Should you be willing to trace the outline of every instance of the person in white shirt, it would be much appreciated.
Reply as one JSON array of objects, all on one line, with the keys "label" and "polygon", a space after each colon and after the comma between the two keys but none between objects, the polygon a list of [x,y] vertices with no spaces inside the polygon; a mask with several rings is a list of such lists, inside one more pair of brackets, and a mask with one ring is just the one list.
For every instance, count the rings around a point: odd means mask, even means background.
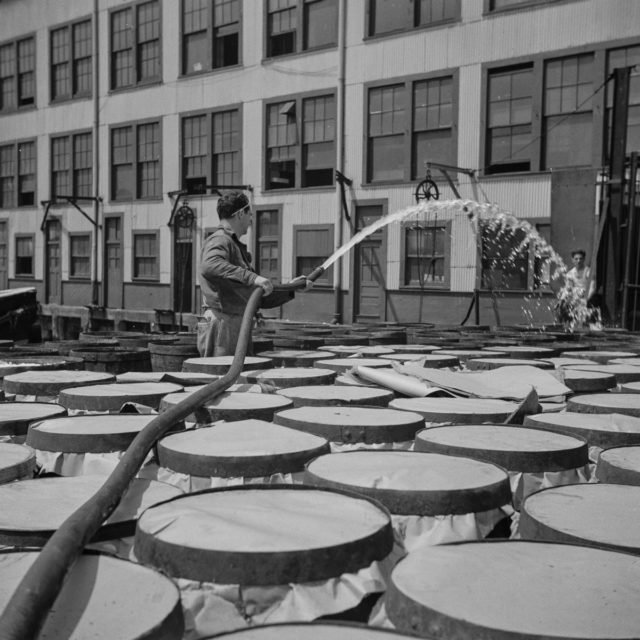
[{"label": "person in white shirt", "polygon": [[581,249],[576,249],[571,253],[573,267],[567,272],[566,277],[567,283],[576,290],[576,294],[587,302],[595,292],[595,281],[591,274],[591,268],[585,265],[586,252]]},{"label": "person in white shirt", "polygon": [[589,302],[595,292],[595,280],[592,275],[590,267],[585,265],[586,252],[582,249],[576,249],[571,254],[573,267],[566,272],[564,284],[559,293],[557,306],[558,320],[563,324],[568,325],[571,329],[580,327],[592,321],[593,309]]}]

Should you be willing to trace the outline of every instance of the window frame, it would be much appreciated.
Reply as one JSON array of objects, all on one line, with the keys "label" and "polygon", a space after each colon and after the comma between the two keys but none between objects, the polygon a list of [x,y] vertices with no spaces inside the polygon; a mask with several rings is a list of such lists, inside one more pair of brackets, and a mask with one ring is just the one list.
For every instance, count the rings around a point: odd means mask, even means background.
[{"label": "window frame", "polygon": [[337,48],[338,44],[337,31],[338,33],[338,22],[339,4],[340,0],[329,0],[335,5],[336,37],[336,42],[328,44],[309,47],[304,47],[305,20],[306,6],[319,0],[295,0],[295,46],[293,51],[275,55],[271,54],[270,45],[269,20],[270,13],[267,0],[263,4],[263,19],[262,19],[264,39],[263,50],[263,59],[266,61],[276,60],[285,57],[308,54]]},{"label": "window frame", "polygon": [[[327,259],[333,252],[333,248],[335,240],[335,226],[331,223],[317,223],[315,224],[294,224],[292,227],[292,269],[295,274],[297,263],[299,257],[309,257],[307,256],[298,256],[298,231],[329,231],[330,252],[327,256]],[[317,279],[314,284],[314,289],[321,290],[333,289],[333,266],[329,266]],[[303,275],[309,274],[296,274],[296,276]]]},{"label": "window frame", "polygon": [[[15,233],[14,238],[13,274],[15,279],[35,279],[35,269],[36,241],[34,233]],[[18,260],[19,256],[18,251],[18,244],[20,240],[30,239],[32,243],[31,266],[31,272],[18,272]]]},{"label": "window frame", "polygon": [[[262,170],[263,182],[263,189],[265,193],[273,193],[299,191],[306,192],[310,190],[335,190],[335,171],[337,167],[337,93],[335,88],[325,90],[318,90],[275,97],[263,100],[262,118],[263,128],[263,152],[262,156],[263,166]],[[335,114],[334,121],[333,155],[332,179],[331,183],[326,185],[302,186],[302,168],[304,143],[303,138],[303,105],[305,100],[332,96],[334,103]],[[269,173],[268,150],[269,132],[268,121],[269,107],[277,104],[294,102],[296,110],[296,126],[298,140],[295,144],[295,162],[294,185],[275,189],[269,187]]]},{"label": "window frame", "polygon": [[[131,233],[132,242],[131,247],[131,281],[135,283],[148,282],[159,282],[160,278],[160,254],[159,229],[134,229]],[[154,257],[154,262],[153,275],[146,277],[136,275],[136,260],[139,258],[145,258],[150,256],[137,256],[135,251],[136,247],[136,238],[139,236],[153,236],[155,239],[155,245],[156,251]]]},{"label": "window frame", "polygon": [[[2,94],[0,91],[0,116],[26,110],[37,108],[37,95],[38,91],[37,72],[38,62],[37,39],[35,32],[31,32],[18,37],[0,43],[0,49],[6,46],[12,46],[14,53],[13,71],[12,75],[6,77],[12,77],[15,91],[15,107],[5,107],[2,102]],[[19,44],[28,40],[32,40],[33,44],[33,67],[30,72],[33,73],[33,103],[20,105],[20,79]]]},{"label": "window frame", "polygon": [[[426,73],[374,81],[363,84],[363,136],[362,165],[363,169],[361,186],[365,188],[386,185],[412,184],[421,178],[412,178],[414,160],[413,153],[414,126],[413,89],[417,82],[451,78],[452,104],[451,141],[453,160],[451,164],[456,165],[458,160],[458,132],[460,99],[459,92],[459,68],[450,68]],[[390,87],[396,85],[402,85],[405,93],[405,112],[409,111],[409,118],[405,113],[405,120],[403,130],[403,154],[404,158],[403,177],[399,179],[374,180],[370,178],[372,167],[369,151],[370,136],[369,119],[369,109],[370,91],[377,88]],[[439,176],[435,176],[436,181],[442,180]],[[420,175],[417,164],[416,173]]]},{"label": "window frame", "polygon": [[432,220],[428,220],[420,226],[431,228],[444,228],[445,239],[443,259],[444,261],[444,280],[442,283],[436,282],[426,282],[422,285],[419,284],[405,283],[405,275],[407,256],[406,246],[407,230],[413,227],[416,222],[403,222],[401,226],[399,274],[399,289],[405,291],[444,290],[450,291],[451,285],[451,263],[452,241],[451,234],[452,224],[452,220],[443,219],[440,221]]},{"label": "window frame", "polygon": [[[93,259],[92,250],[92,234],[89,230],[85,232],[69,232],[68,235],[69,260],[68,265],[68,275],[70,280],[77,281],[87,281],[91,279],[92,259]],[[78,275],[73,272],[74,258],[88,258],[88,271],[86,275]],[[79,239],[86,239],[88,242],[88,255],[74,255],[73,241]]]},{"label": "window frame", "polygon": [[[161,0],[135,0],[137,1],[109,8],[107,24],[108,34],[108,94],[133,90],[155,84],[161,84],[163,80],[163,28],[163,9]],[[158,75],[140,80],[140,71],[141,65],[138,59],[137,50],[140,44],[137,37],[138,25],[138,8],[143,5],[152,3],[156,3],[158,7],[158,13],[159,34]],[[114,47],[112,23],[114,14],[129,10],[132,12],[132,23],[131,49],[133,61],[131,66],[134,81],[124,86],[115,86],[113,62]]]},{"label": "window frame", "polygon": [[92,197],[94,192],[93,181],[93,170],[90,166],[90,171],[91,179],[90,183],[91,187],[89,196],[81,196],[76,193],[76,171],[80,169],[76,168],[75,148],[76,137],[89,134],[92,147],[92,155],[93,153],[93,129],[82,129],[61,133],[51,134],[49,137],[49,169],[50,191],[50,199],[55,203],[54,184],[54,178],[53,145],[54,140],[65,138],[69,141],[69,159],[69,183],[71,187],[71,191],[68,195],[80,197]]},{"label": "window frame", "polygon": [[[0,148],[8,147],[12,147],[14,171],[12,176],[14,184],[12,195],[12,202],[7,206],[3,206],[0,201],[0,210],[4,210],[16,208],[38,208],[37,192],[38,184],[37,180],[38,176],[37,166],[38,158],[37,138],[32,138],[5,143],[7,144],[0,144]],[[32,144],[34,151],[34,166],[33,179],[34,185],[33,192],[34,204],[20,204],[20,179],[22,175],[31,175],[29,174],[20,174],[20,157],[19,150],[20,146],[26,144]]]},{"label": "window frame", "polygon": [[[108,140],[109,158],[109,202],[117,203],[130,202],[149,202],[163,200],[163,193],[162,189],[163,181],[163,119],[161,115],[157,118],[154,118],[124,122],[109,125],[109,136]],[[157,161],[158,165],[158,176],[159,194],[152,196],[139,196],[141,191],[138,176],[139,165],[143,162],[138,159],[138,154],[139,128],[151,124],[158,124],[158,147],[160,155]],[[113,130],[131,128],[133,137],[132,148],[133,146],[133,154],[132,167],[134,187],[135,192],[132,198],[115,198],[113,190],[114,186],[113,171]]]},{"label": "window frame", "polygon": [[576,0],[522,0],[514,5],[502,7],[493,7],[495,0],[483,0],[483,15],[488,16],[517,11],[543,7],[554,4],[565,4],[569,2],[573,2]]},{"label": "window frame", "polygon": [[[252,235],[252,247],[256,272],[260,275],[260,243],[261,239],[266,242],[275,242],[279,256],[278,261],[278,281],[282,282],[282,261],[280,257],[282,254],[282,226],[283,204],[263,204],[254,206],[254,221]],[[267,211],[275,211],[277,215],[277,225],[278,227],[276,236],[259,236],[259,213]]]},{"label": "window frame", "polygon": [[[49,100],[50,104],[56,104],[73,100],[88,98],[92,98],[93,88],[93,24],[92,15],[87,16],[50,27],[48,31],[48,48]],[[66,29],[68,33],[69,43],[69,54],[65,62],[69,68],[69,74],[70,92],[68,95],[54,96],[53,57],[53,33],[61,30]],[[88,22],[91,39],[91,51],[89,56],[91,73],[91,88],[87,91],[78,91],[74,89],[78,84],[76,75],[75,64],[81,59],[88,56],[76,57],[75,53],[74,28]]]}]

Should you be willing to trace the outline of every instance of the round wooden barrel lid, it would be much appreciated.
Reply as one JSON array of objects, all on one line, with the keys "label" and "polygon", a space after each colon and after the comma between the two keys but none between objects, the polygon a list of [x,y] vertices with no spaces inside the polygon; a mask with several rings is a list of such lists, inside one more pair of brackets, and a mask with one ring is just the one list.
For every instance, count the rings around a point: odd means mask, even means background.
[{"label": "round wooden barrel lid", "polygon": [[622,484],[594,483],[583,483],[549,488],[530,495],[523,503],[519,525],[519,531],[523,539],[540,540],[592,545],[611,550],[640,554],[640,487]]},{"label": "round wooden barrel lid", "polygon": [[349,358],[336,358],[329,360],[319,360],[314,363],[314,367],[325,369],[329,369],[339,373],[343,373],[350,370],[355,366],[365,366],[375,368],[391,367],[394,363],[394,361],[384,358],[353,357]]},{"label": "round wooden barrel lid", "polygon": [[81,358],[57,356],[53,355],[44,355],[40,356],[27,356],[21,357],[17,356],[8,358],[4,357],[0,360],[0,378],[13,374],[36,369],[43,370],[71,369],[80,370],[84,368],[84,362]]},{"label": "round wooden barrel lid", "polygon": [[59,394],[59,403],[70,410],[103,411],[117,412],[126,402],[134,402],[157,409],[162,398],[166,395],[181,391],[183,387],[172,383],[134,383],[126,384],[112,383],[114,384],[94,385],[90,387],[70,388],[61,390]]},{"label": "round wooden barrel lid", "polygon": [[624,446],[620,447],[615,447],[602,451],[598,459],[596,470],[596,477],[601,482],[623,484],[640,486],[640,446]]},{"label": "round wooden barrel lid", "polygon": [[304,335],[282,335],[276,334],[272,339],[274,347],[285,349],[291,349],[310,350],[322,348],[324,344],[324,339],[318,336]]},{"label": "round wooden barrel lid", "polygon": [[603,639],[630,640],[637,637],[640,626],[640,564],[627,554],[582,546],[532,541],[499,541],[495,540],[423,547],[414,551],[394,567],[385,599],[387,614],[397,629],[425,637],[454,638],[461,640],[489,639],[494,640],[576,640]]},{"label": "round wooden barrel lid", "polygon": [[[275,394],[235,391],[226,391],[207,403],[194,413],[195,420],[200,423],[213,422],[219,420],[234,421],[248,419],[259,419],[268,421],[272,420],[275,412],[293,407],[292,401],[282,396]],[[180,402],[185,398],[184,394],[171,394],[162,399],[161,411]]]},{"label": "round wooden barrel lid", "polygon": [[57,396],[62,389],[73,387],[75,388],[99,384],[111,383],[115,380],[114,376],[107,373],[77,370],[70,370],[46,371],[32,370],[6,376],[3,382],[3,388],[6,393],[19,395],[52,396]]},{"label": "round wooden barrel lid", "polygon": [[[293,622],[252,627],[215,635],[215,638],[228,638],[232,640],[381,640],[398,640],[402,638],[415,640],[415,636],[409,636],[393,630],[378,628],[356,624],[318,621],[314,622]],[[202,640],[215,640],[210,637]]]},{"label": "round wooden barrel lid", "polygon": [[609,374],[614,376],[618,384],[630,382],[636,382],[640,381],[640,367],[631,365],[621,364],[597,364],[593,365],[568,365],[567,369],[583,371],[594,371]]},{"label": "round wooden barrel lid", "polygon": [[581,358],[588,359],[600,364],[606,364],[615,359],[637,358],[637,354],[635,352],[625,351],[614,351],[598,350],[592,349],[594,350],[578,351],[573,351],[566,354],[574,358]]},{"label": "round wooden barrel lid", "polygon": [[640,366],[640,357],[635,357],[615,358],[608,361],[608,364],[622,364],[632,366]]},{"label": "round wooden barrel lid", "polygon": [[20,436],[26,434],[30,424],[44,419],[65,416],[67,412],[65,408],[55,403],[25,402],[7,402],[1,404],[2,409],[0,413],[0,435]]},{"label": "round wooden barrel lid", "polygon": [[337,355],[329,351],[308,351],[286,350],[273,350],[261,352],[258,356],[270,359],[275,367],[311,367],[315,361],[335,358]]},{"label": "round wooden barrel lid", "polygon": [[138,434],[156,415],[122,414],[115,415],[85,415],[44,420],[31,425],[27,435],[27,444],[38,450],[68,453],[103,453],[126,450]]},{"label": "round wooden barrel lid", "polygon": [[407,353],[414,354],[429,354],[437,351],[439,353],[442,347],[435,345],[407,344],[391,344],[389,345],[385,345],[385,348],[397,354]]},{"label": "round wooden barrel lid", "polygon": [[32,477],[36,467],[36,459],[34,450],[27,446],[8,442],[0,442],[0,484],[8,483],[14,481]]},{"label": "round wooden barrel lid", "polygon": [[[114,628],[117,628],[117,637],[122,640],[156,639],[161,640],[179,640],[183,636],[184,624],[179,590],[172,580],[153,570],[138,564],[107,555],[87,552],[77,559],[61,586],[54,606],[46,618],[37,638],[52,640],[111,640],[115,637]],[[0,554],[0,611],[5,609],[12,595],[38,556],[38,552],[12,552]]]},{"label": "round wooden barrel lid", "polygon": [[557,354],[554,349],[543,347],[513,345],[506,345],[502,346],[493,346],[483,347],[483,350],[490,352],[500,352],[508,354],[508,357],[520,359],[535,359],[548,357],[552,357]]},{"label": "round wooden barrel lid", "polygon": [[501,400],[472,398],[439,398],[427,397],[425,398],[399,398],[392,400],[389,404],[390,408],[418,413],[428,422],[440,422],[470,424],[475,424],[483,422],[491,422],[498,423],[503,422],[519,407],[518,403]]},{"label": "round wooden barrel lid", "polygon": [[190,494],[147,509],[137,522],[134,550],[139,561],[157,568],[170,576],[224,584],[269,585],[318,581],[357,571],[387,556],[394,544],[390,516],[381,505],[357,494],[300,485],[255,485],[250,487],[239,486]]},{"label": "round wooden barrel lid", "polygon": [[640,382],[631,382],[625,383],[620,385],[620,392],[633,394],[634,393],[640,393]]},{"label": "round wooden barrel lid", "polygon": [[447,355],[456,357],[461,362],[465,362],[472,359],[501,358],[507,357],[507,354],[503,352],[494,352],[484,351],[477,349],[442,349],[436,353],[438,354]]},{"label": "round wooden barrel lid", "polygon": [[349,355],[357,355],[361,357],[372,356],[384,356],[395,352],[391,347],[384,346],[361,346],[339,345],[335,345],[331,346],[326,346],[321,350],[344,356]]},{"label": "round wooden barrel lid", "polygon": [[204,373],[188,372],[181,372],[177,371],[173,372],[155,371],[157,372],[144,372],[130,371],[132,372],[121,373],[116,376],[116,382],[121,383],[158,382],[169,382],[185,386],[205,385],[219,378],[219,376]]},{"label": "round wooden barrel lid", "polygon": [[[11,483],[0,486],[0,544],[24,547],[42,546],[67,518],[95,494],[104,483],[105,477],[93,475],[67,477],[48,477]],[[94,542],[130,536],[135,533],[135,521],[145,509],[153,505],[184,494],[181,490],[169,484],[138,478],[133,480],[116,509],[93,537]]]},{"label": "round wooden barrel lid", "polygon": [[308,463],[305,475],[305,483],[349,490],[377,499],[394,514],[428,516],[464,514],[490,510],[512,502],[509,478],[506,472],[493,464],[456,456],[404,451],[380,451],[365,450],[323,455]]},{"label": "round wooden barrel lid", "polygon": [[394,393],[386,389],[360,386],[344,386],[307,385],[291,387],[276,392],[292,400],[294,407],[311,406],[346,406],[350,405],[361,406],[377,406],[386,407],[394,397]]},{"label": "round wooden barrel lid", "polygon": [[[565,385],[575,393],[592,393],[600,391],[606,391],[616,386],[616,380],[614,375],[595,371],[583,371],[571,369],[564,370],[562,380]],[[640,393],[640,383],[634,383],[639,384],[638,391]]]},{"label": "round wooden barrel lid", "polygon": [[157,445],[159,464],[176,472],[202,477],[261,477],[281,473],[293,473],[302,471],[306,462],[314,457],[329,452],[329,444],[325,439],[260,420],[248,420],[224,423],[213,427],[193,429],[164,437]]},{"label": "round wooden barrel lid", "polygon": [[457,367],[460,363],[459,359],[455,356],[437,353],[431,354],[422,354],[401,353],[385,356],[385,359],[393,360],[394,362],[422,364],[425,368],[434,368]]},{"label": "round wooden barrel lid", "polygon": [[633,393],[601,393],[576,396],[568,399],[567,404],[567,410],[580,413],[620,413],[637,417],[640,417],[640,395]]},{"label": "round wooden barrel lid", "polygon": [[492,370],[500,367],[513,366],[533,366],[542,369],[554,369],[554,364],[545,360],[508,358],[491,358],[469,359],[466,363],[468,369],[473,370]]},{"label": "round wooden barrel lid", "polygon": [[283,367],[266,370],[245,371],[240,375],[240,380],[251,384],[256,384],[263,383],[280,389],[297,386],[308,385],[332,385],[337,375],[335,371],[328,369],[322,369],[314,367],[303,367]]},{"label": "round wooden barrel lid", "polygon": [[597,364],[595,361],[584,359],[575,358],[566,356],[559,356],[561,357],[547,358],[546,361],[551,362],[555,368],[563,368],[570,367],[574,365],[581,366],[587,364]]},{"label": "round wooden barrel lid", "polygon": [[596,446],[604,448],[615,446],[636,445],[640,444],[640,418],[617,413],[601,414],[592,414],[569,412],[561,412],[557,413],[544,413],[526,416],[524,420],[524,426],[533,426],[571,435],[575,435],[585,438],[590,446]]},{"label": "round wooden barrel lid", "polygon": [[319,406],[309,407],[305,406],[281,411],[274,416],[274,421],[278,424],[318,435],[334,442],[351,443],[363,442],[368,443],[387,443],[408,441],[413,439],[417,431],[424,427],[424,420],[418,413],[391,409],[347,406]]},{"label": "round wooden barrel lid", "polygon": [[589,463],[587,442],[583,439],[541,429],[499,424],[476,424],[474,425],[456,425],[424,429],[416,434],[415,450],[419,451],[458,456],[466,456],[500,465],[510,471],[531,473],[561,471],[581,467]]},{"label": "round wooden barrel lid", "polygon": [[[183,363],[183,372],[189,372],[206,373],[214,375],[223,375],[227,373],[233,361],[234,356],[217,356],[213,357],[187,358]],[[273,367],[273,361],[268,358],[262,357],[246,356],[241,370],[266,369]]]}]

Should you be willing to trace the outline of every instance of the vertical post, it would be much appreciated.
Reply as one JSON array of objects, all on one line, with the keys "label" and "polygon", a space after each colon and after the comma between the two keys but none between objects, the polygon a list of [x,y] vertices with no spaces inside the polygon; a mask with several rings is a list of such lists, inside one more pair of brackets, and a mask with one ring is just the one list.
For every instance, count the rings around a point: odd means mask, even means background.
[{"label": "vertical post", "polygon": [[99,302],[98,283],[98,265],[100,221],[99,181],[100,171],[99,120],[100,116],[99,103],[99,0],[94,0],[93,19],[93,79],[92,83],[93,101],[93,129],[92,133],[93,187],[94,194],[93,210],[94,220],[92,274],[92,305],[97,306]]},{"label": "vertical post", "polygon": [[[626,233],[627,237],[622,297],[622,326],[627,329],[632,329],[635,322],[629,322],[629,296],[630,274],[635,268],[637,260],[637,242],[635,236],[637,232],[635,226],[636,209],[635,205],[636,193],[636,176],[638,169],[638,153],[634,151],[631,155],[629,179],[629,188],[627,210],[627,224]],[[634,302],[634,311],[636,311],[635,306]]]}]

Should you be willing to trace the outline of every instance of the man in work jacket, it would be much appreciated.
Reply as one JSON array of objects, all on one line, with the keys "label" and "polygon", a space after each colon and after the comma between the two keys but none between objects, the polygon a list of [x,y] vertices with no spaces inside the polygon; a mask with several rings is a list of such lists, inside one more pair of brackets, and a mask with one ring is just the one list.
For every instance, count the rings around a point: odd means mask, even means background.
[{"label": "man in work jacket", "polygon": [[239,240],[248,230],[252,223],[252,210],[248,199],[241,191],[230,191],[225,193],[218,199],[217,210],[221,225],[206,239],[202,252],[199,278],[204,299],[213,316],[208,328],[203,356],[217,356],[234,355],[244,311],[249,297],[256,286],[262,287],[266,296],[273,291],[273,285],[270,280],[257,274],[251,266],[251,258],[246,245]]}]

